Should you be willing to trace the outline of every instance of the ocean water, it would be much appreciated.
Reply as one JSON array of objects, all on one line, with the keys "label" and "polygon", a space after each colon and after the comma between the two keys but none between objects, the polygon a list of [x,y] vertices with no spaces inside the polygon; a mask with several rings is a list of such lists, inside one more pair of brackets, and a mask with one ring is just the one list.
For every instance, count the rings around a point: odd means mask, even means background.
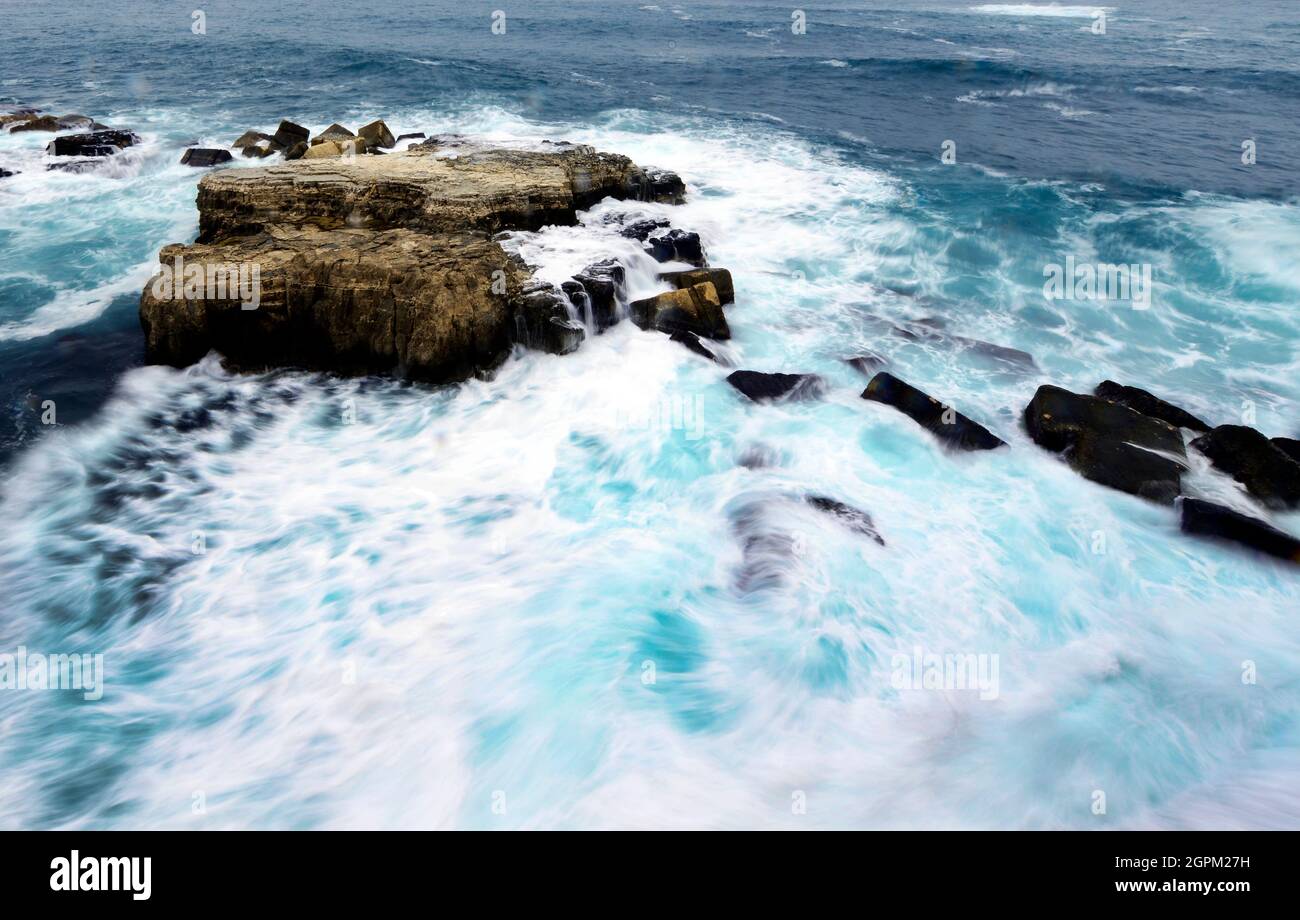
[{"label": "ocean water", "polygon": [[[1293,2],[1114,2],[1098,36],[1091,6],[936,1],[805,4],[806,34],[792,34],[792,8],[759,2],[502,2],[507,32],[493,35],[491,9],[441,2],[364,4],[211,0],[203,36],[192,33],[190,10],[153,0],[87,6],[0,0],[0,102],[91,115],[145,139],[95,174],[45,172],[40,133],[1,136],[0,242],[0,652],[103,653],[105,694],[0,691],[0,827],[37,827],[963,827],[1300,827],[1300,577],[1292,567],[1179,534],[1175,512],[1087,483],[1027,439],[1018,416],[1040,383],[1087,391],[1105,377],[1148,388],[1216,424],[1252,416],[1266,434],[1300,437],[1300,166],[1300,11]],[[222,145],[284,117],[318,128],[384,117],[395,133],[459,131],[511,142],[569,138],[680,172],[690,192],[683,207],[603,202],[576,226],[515,235],[509,243],[556,280],[607,254],[627,259],[633,297],[656,290],[652,264],[604,223],[609,214],[661,216],[702,234],[712,264],[731,268],[738,288],[725,355],[739,368],[820,373],[829,386],[820,402],[755,406],[724,383],[727,371],[625,321],[565,358],[523,352],[487,377],[444,388],[293,372],[236,376],[211,357],[186,370],[143,366],[137,298],[163,244],[194,238],[197,171],[177,165],[185,144]],[[1009,449],[953,456],[901,414],[858,398],[867,379],[842,361],[867,349],[888,357],[893,372],[992,428]],[[1150,264],[1151,307],[1043,297],[1043,267],[1066,260]],[[997,661],[997,693],[899,688],[894,661],[917,650]],[[1033,355],[1028,368],[941,340],[907,341],[888,324],[916,320]],[[1300,514],[1263,511],[1232,482],[1199,464],[1186,486],[1300,533]],[[809,492],[869,510],[883,546],[807,506]]]}]

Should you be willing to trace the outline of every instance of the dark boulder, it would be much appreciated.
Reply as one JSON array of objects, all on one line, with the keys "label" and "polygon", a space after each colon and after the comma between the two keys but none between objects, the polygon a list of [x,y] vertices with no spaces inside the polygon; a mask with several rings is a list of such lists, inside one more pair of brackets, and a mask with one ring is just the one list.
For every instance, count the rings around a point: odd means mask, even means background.
[{"label": "dark boulder", "polygon": [[413,139],[417,139],[422,140],[426,138],[426,134],[423,132],[414,132],[410,133],[398,135],[395,141],[400,143],[402,140]]},{"label": "dark boulder", "polygon": [[365,140],[367,149],[382,148],[391,148],[395,146],[396,140],[386,124],[381,120],[377,120],[364,126],[358,130],[357,136]]},{"label": "dark boulder", "polygon": [[602,330],[616,323],[619,318],[619,308],[626,278],[625,268],[615,260],[607,259],[588,266],[572,279],[580,285],[586,295],[595,327]]},{"label": "dark boulder", "polygon": [[13,176],[19,174],[18,172],[0,168],[0,179],[12,177]]},{"label": "dark boulder", "polygon": [[1260,432],[1247,426],[1221,425],[1191,442],[1191,446],[1206,456],[1214,466],[1243,484],[1250,493],[1266,505],[1275,508],[1293,508],[1300,505],[1300,464]]},{"label": "dark boulder", "polygon": [[1091,481],[1156,502],[1171,503],[1180,491],[1185,450],[1180,429],[1120,404],[1094,396],[1078,394],[1053,386],[1045,385],[1040,387],[1024,412],[1025,426],[1032,439],[1041,447],[1062,454],[1072,469]]},{"label": "dark boulder", "polygon": [[680,330],[715,339],[729,339],[730,333],[715,287],[709,281],[684,289],[672,291],[632,302],[629,306],[629,313],[634,323],[644,329],[656,329],[670,333]]},{"label": "dark boulder", "polygon": [[1186,454],[1182,436],[1176,427],[1114,402],[1090,395],[1076,394],[1056,386],[1044,385],[1039,387],[1024,413],[1025,426],[1032,439],[1042,447],[1057,452],[1068,450],[1083,431],[1185,459]]},{"label": "dark boulder", "polygon": [[774,401],[781,400],[798,401],[818,398],[824,390],[824,383],[818,375],[799,374],[769,373],[745,370],[737,370],[726,378],[728,383],[752,400],[757,401]]},{"label": "dark boulder", "polygon": [[648,185],[648,193],[646,197],[650,200],[663,203],[680,204],[685,200],[685,184],[679,175],[670,171],[651,167],[645,169],[646,181]]},{"label": "dark boulder", "polygon": [[1270,439],[1272,443],[1296,462],[1300,463],[1300,440],[1280,437]]},{"label": "dark boulder", "polygon": [[1300,541],[1262,521],[1223,506],[1199,499],[1182,498],[1181,503],[1181,529],[1185,532],[1234,542],[1294,563],[1300,563]]},{"label": "dark boulder", "polygon": [[842,524],[855,532],[869,537],[882,546],[886,544],[876,529],[870,515],[866,512],[826,496],[810,494],[805,497],[806,502],[811,506],[834,517]]},{"label": "dark boulder", "polygon": [[280,150],[280,145],[273,135],[250,130],[246,132],[233,142],[231,146],[240,149],[249,146],[264,144],[274,146],[276,150]]},{"label": "dark boulder", "polygon": [[181,165],[186,165],[199,168],[215,166],[224,163],[229,162],[233,159],[230,153],[223,149],[199,148],[193,148],[185,151],[180,161]]},{"label": "dark boulder", "polygon": [[585,327],[570,317],[564,298],[556,288],[543,282],[531,282],[522,292],[519,306],[515,315],[514,340],[528,348],[554,354],[567,354],[576,350],[585,338]]},{"label": "dark boulder", "polygon": [[1155,396],[1149,392],[1135,387],[1122,385],[1106,379],[1093,390],[1096,396],[1126,406],[1143,414],[1166,422],[1173,426],[1186,428],[1200,432],[1210,431],[1210,426],[1184,410]]},{"label": "dark boulder", "polygon": [[886,372],[877,373],[860,396],[864,399],[878,402],[894,407],[950,446],[965,450],[986,450],[1004,446],[1004,442],[983,426],[914,387]]},{"label": "dark boulder", "polygon": [[308,145],[310,138],[310,132],[307,128],[287,120],[282,120],[273,137],[274,142],[282,149],[288,150],[300,143]]},{"label": "dark boulder", "polygon": [[659,262],[682,261],[701,268],[707,264],[701,241],[698,233],[678,229],[674,229],[661,236],[649,238],[649,252]]},{"label": "dark boulder", "polygon": [[307,152],[310,148],[308,143],[299,141],[284,151],[284,159],[288,161],[301,159]]},{"label": "dark boulder", "polygon": [[690,331],[676,330],[670,334],[670,339],[682,345],[691,351],[716,363],[720,363],[717,355],[701,342],[700,337]]},{"label": "dark boulder", "polygon": [[130,131],[108,130],[57,137],[47,147],[47,153],[56,156],[77,156],[100,157],[113,155],[122,149],[140,143],[140,138]]},{"label": "dark boulder", "polygon": [[714,285],[722,304],[732,304],[735,300],[733,280],[730,271],[724,268],[705,268],[659,273],[658,279],[669,283],[679,289],[685,288],[708,281]]}]

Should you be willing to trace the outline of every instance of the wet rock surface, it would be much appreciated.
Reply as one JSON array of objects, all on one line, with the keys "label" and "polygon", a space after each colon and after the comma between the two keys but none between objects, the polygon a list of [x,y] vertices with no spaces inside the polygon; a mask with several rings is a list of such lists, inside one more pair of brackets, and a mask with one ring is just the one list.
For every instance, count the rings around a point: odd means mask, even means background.
[{"label": "wet rock surface", "polygon": [[1206,456],[1216,468],[1226,473],[1245,486],[1248,492],[1267,506],[1280,509],[1300,507],[1300,464],[1284,450],[1255,429],[1237,425],[1221,425],[1192,441],[1191,446]]},{"label": "wet rock surface", "polygon": [[1181,529],[1187,533],[1236,543],[1289,562],[1300,564],[1300,540],[1263,521],[1218,504],[1194,498],[1182,498],[1181,503]]},{"label": "wet rock surface", "polygon": [[887,372],[880,372],[870,381],[861,398],[889,405],[912,419],[947,445],[963,450],[987,450],[1005,446],[1005,442],[991,433],[988,429],[952,408]]}]

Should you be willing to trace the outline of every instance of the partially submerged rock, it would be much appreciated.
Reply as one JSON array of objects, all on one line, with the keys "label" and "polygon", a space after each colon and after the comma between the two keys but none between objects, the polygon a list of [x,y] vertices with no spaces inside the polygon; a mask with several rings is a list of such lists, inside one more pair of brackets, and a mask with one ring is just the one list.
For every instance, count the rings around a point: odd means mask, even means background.
[{"label": "partially submerged rock", "polygon": [[1202,500],[1185,497],[1181,499],[1181,529],[1188,533],[1230,541],[1294,563],[1300,563],[1300,540],[1262,521],[1221,505]]},{"label": "partially submerged rock", "polygon": [[273,140],[281,148],[287,150],[300,143],[307,144],[310,139],[310,132],[307,128],[287,120],[282,120],[273,136]]},{"label": "partially submerged rock", "polygon": [[231,154],[223,149],[201,148],[192,148],[185,151],[181,159],[181,165],[186,165],[194,167],[209,167],[218,165],[233,160]]},{"label": "partially submerged rock", "polygon": [[660,236],[649,238],[649,253],[659,262],[681,261],[699,267],[705,266],[707,262],[698,233],[674,229]]},{"label": "partially submerged rock", "polygon": [[695,333],[680,330],[671,332],[670,339],[682,345],[696,354],[716,363],[721,363],[715,353],[705,345]]},{"label": "partially submerged rock", "polygon": [[129,131],[111,129],[87,133],[67,135],[55,138],[46,148],[50,155],[59,156],[103,157],[115,154],[121,150],[139,143],[141,138]]},{"label": "partially submerged rock", "polygon": [[1106,379],[1093,390],[1096,396],[1128,407],[1150,417],[1162,420],[1173,426],[1186,428],[1200,432],[1208,431],[1210,426],[1184,410],[1155,396],[1147,391],[1134,387],[1122,385]]},{"label": "partially submerged rock", "polygon": [[632,320],[643,329],[656,329],[667,332],[682,331],[713,339],[729,339],[730,333],[717,292],[710,281],[632,302],[628,308]]},{"label": "partially submerged rock", "polygon": [[588,266],[572,279],[580,290],[596,330],[602,330],[618,322],[620,315],[620,308],[626,277],[625,268],[615,260],[607,259]]},{"label": "partially submerged rock", "polygon": [[10,133],[33,132],[56,132],[61,130],[60,120],[56,116],[45,115],[32,117],[16,122],[10,129]]},{"label": "partially submerged rock", "polygon": [[867,377],[874,377],[879,371],[888,366],[888,360],[877,353],[865,350],[863,353],[844,359],[844,362]]},{"label": "partially submerged rock", "polygon": [[4,168],[0,168],[0,179],[11,177],[20,173],[17,171],[12,171]]},{"label": "partially submerged rock", "polygon": [[734,303],[735,298],[733,280],[730,271],[724,268],[705,268],[658,273],[658,279],[669,283],[679,289],[687,288],[700,283],[709,282],[713,284],[723,305]]},{"label": "partially submerged rock", "polygon": [[1276,437],[1271,439],[1272,443],[1295,461],[1300,463],[1300,440],[1290,438]]},{"label": "partially submerged rock", "polygon": [[568,354],[577,349],[585,339],[586,331],[583,324],[570,317],[565,299],[553,285],[533,280],[526,283],[521,293],[512,329],[513,340],[529,348],[553,354]]},{"label": "partially submerged rock", "polygon": [[1063,455],[1072,468],[1091,481],[1157,502],[1171,503],[1179,493],[1186,456],[1181,433],[1174,426],[1100,397],[1078,394],[1050,385],[1040,386],[1024,412],[1025,426],[1032,439],[1040,446]]},{"label": "partially submerged rock", "polygon": [[871,517],[867,512],[823,495],[810,494],[805,497],[806,502],[811,506],[836,518],[839,522],[853,531],[871,538],[880,545],[885,545],[885,541],[878,532]]},{"label": "partially submerged rock", "polygon": [[897,409],[950,446],[965,450],[986,450],[1006,446],[1004,442],[983,426],[900,379],[886,372],[879,372],[871,381],[860,396],[865,399],[883,403]]},{"label": "partially submerged rock", "polygon": [[393,148],[396,144],[396,140],[387,126],[382,120],[377,120],[364,126],[358,130],[357,136],[366,141],[367,147],[376,148]]},{"label": "partially submerged rock", "polygon": [[1221,425],[1191,442],[1191,446],[1209,458],[1213,465],[1243,484],[1248,492],[1270,508],[1294,508],[1300,505],[1300,464],[1260,432],[1249,427],[1236,425]]},{"label": "partially submerged rock", "polygon": [[757,401],[798,401],[819,398],[824,389],[824,383],[818,375],[802,374],[768,373],[746,370],[737,370],[726,378],[728,383],[752,400]]}]

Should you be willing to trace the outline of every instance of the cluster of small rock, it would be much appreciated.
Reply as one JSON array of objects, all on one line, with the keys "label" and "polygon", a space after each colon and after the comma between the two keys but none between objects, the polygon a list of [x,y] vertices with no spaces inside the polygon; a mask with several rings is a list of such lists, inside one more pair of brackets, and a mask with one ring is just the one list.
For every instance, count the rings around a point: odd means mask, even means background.
[{"label": "cluster of small rock", "polygon": [[[314,138],[308,129],[289,120],[282,120],[274,134],[248,130],[231,144],[243,157],[260,159],[279,154],[286,160],[309,159],[383,153],[404,139],[425,137],[424,133],[406,134],[395,138],[383,120],[375,120],[355,132],[337,123],[331,125]],[[196,148],[187,149],[181,160],[181,164],[199,167],[216,166],[234,159],[228,150],[217,148]]]},{"label": "cluster of small rock", "polygon": [[[1183,531],[1233,541],[1291,562],[1300,563],[1300,540],[1255,517],[1183,493],[1182,475],[1189,465],[1182,429],[1198,434],[1188,445],[1207,458],[1211,465],[1241,483],[1252,498],[1271,510],[1293,510],[1300,506],[1300,440],[1282,437],[1270,438],[1249,426],[1228,424],[1212,427],[1184,410],[1144,390],[1106,380],[1091,394],[1079,394],[1051,385],[1040,386],[1023,413],[1024,426],[1031,439],[1042,448],[1059,454],[1072,469],[1091,481],[1161,504],[1179,506]],[[982,425],[887,372],[875,373],[861,397],[896,408],[954,450],[990,450],[1008,445]],[[821,395],[825,385],[816,375],[764,373],[744,370],[734,372],[727,381],[754,401],[806,399]]]},{"label": "cluster of small rock", "polygon": [[[0,115],[0,129],[9,133],[74,131],[78,133],[61,135],[53,139],[46,149],[47,154],[56,157],[68,157],[68,161],[47,164],[47,169],[79,172],[92,167],[103,158],[114,155],[124,148],[139,144],[140,138],[131,131],[112,128],[84,115],[74,114],[55,116],[33,108],[19,108]],[[0,167],[0,178],[8,178],[18,173]]]}]

